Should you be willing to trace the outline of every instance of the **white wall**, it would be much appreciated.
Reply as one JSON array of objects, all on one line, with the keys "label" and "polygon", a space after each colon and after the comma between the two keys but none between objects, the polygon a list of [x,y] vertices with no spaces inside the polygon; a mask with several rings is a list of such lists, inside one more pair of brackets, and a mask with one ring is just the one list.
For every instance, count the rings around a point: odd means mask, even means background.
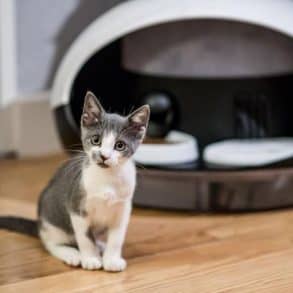
[{"label": "white wall", "polygon": [[60,151],[60,145],[55,128],[54,122],[48,101],[49,95],[43,92],[49,90],[56,70],[60,61],[68,48],[82,30],[101,14],[120,1],[116,0],[13,0],[0,0],[0,155],[8,151],[15,151],[22,156],[40,155]]},{"label": "white wall", "polygon": [[17,85],[16,84],[16,44],[15,35],[16,37],[15,26],[15,0],[0,0],[0,107],[4,107],[13,99],[16,94]]},{"label": "white wall", "polygon": [[56,70],[63,56],[66,52],[68,48],[84,28],[88,26],[91,22],[104,12],[122,0],[89,0],[91,1],[79,0],[17,0],[16,4],[17,24],[16,23],[17,33],[18,83],[19,92],[24,100],[31,96],[31,93],[50,88]]}]

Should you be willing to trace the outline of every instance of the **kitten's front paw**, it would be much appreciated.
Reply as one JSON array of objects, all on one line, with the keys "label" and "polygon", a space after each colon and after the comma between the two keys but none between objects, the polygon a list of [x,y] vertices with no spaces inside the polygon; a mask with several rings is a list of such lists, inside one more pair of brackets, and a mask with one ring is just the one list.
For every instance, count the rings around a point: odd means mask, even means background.
[{"label": "kitten's front paw", "polygon": [[100,258],[92,256],[93,257],[86,256],[88,257],[82,257],[81,262],[82,268],[88,270],[99,270],[102,266],[102,260],[101,262]]},{"label": "kitten's front paw", "polygon": [[118,272],[125,270],[125,269],[127,265],[126,261],[122,258],[118,257],[105,257],[103,260],[103,267],[105,271]]}]

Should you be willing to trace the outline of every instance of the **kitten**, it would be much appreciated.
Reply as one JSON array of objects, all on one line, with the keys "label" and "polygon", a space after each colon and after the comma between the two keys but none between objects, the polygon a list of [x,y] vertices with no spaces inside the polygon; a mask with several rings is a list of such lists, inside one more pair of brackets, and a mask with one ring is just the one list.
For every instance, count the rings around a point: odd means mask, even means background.
[{"label": "kitten", "polygon": [[[87,92],[85,99],[83,111],[81,118],[81,140],[83,145],[84,153],[64,164],[57,172],[40,196],[38,207],[38,223],[19,218],[7,217],[0,217],[0,227],[39,236],[45,248],[55,257],[72,266],[81,266],[85,269],[92,270],[103,268],[107,271],[123,271],[126,267],[126,261],[120,256],[131,212],[132,200],[136,182],[136,175],[135,166],[131,158],[144,138],[148,124],[150,110],[148,105],[143,106],[126,117],[115,114],[106,113],[93,93]],[[106,234],[106,245],[101,241]]]}]

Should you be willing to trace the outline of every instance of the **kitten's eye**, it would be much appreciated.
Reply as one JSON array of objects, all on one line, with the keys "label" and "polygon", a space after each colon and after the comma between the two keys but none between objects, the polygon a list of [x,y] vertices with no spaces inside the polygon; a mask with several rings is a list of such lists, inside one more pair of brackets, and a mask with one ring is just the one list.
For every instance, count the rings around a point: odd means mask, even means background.
[{"label": "kitten's eye", "polygon": [[95,135],[91,137],[91,143],[94,145],[99,145],[100,143],[100,136],[99,135]]},{"label": "kitten's eye", "polygon": [[118,151],[124,151],[126,148],[126,144],[122,141],[117,141],[115,145],[115,149]]}]

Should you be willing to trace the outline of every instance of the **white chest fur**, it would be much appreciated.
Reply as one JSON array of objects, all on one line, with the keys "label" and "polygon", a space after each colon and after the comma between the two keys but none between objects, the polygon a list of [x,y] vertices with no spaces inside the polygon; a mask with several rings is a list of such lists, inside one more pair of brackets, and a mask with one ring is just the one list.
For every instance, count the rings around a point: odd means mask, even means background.
[{"label": "white chest fur", "polygon": [[84,168],[82,176],[82,183],[86,193],[85,206],[89,221],[102,226],[110,226],[121,220],[125,211],[128,210],[134,191],[136,182],[136,176],[135,167],[132,161],[128,161],[122,166],[118,168],[101,168],[94,164],[91,164],[85,168]]}]

